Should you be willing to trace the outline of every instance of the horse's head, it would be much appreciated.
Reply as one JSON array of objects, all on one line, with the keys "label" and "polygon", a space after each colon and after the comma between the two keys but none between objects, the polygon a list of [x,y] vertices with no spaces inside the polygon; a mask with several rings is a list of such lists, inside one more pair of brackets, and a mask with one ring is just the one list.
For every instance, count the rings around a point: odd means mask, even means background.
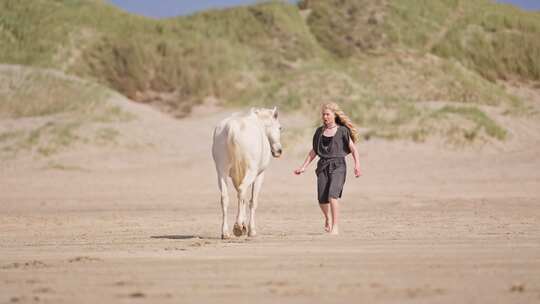
[{"label": "horse's head", "polygon": [[281,156],[282,152],[282,146],[280,141],[281,131],[281,127],[280,123],[278,119],[278,112],[276,107],[273,109],[254,109],[252,110],[258,117],[262,122],[264,126],[266,135],[269,141],[272,155],[277,158]]}]

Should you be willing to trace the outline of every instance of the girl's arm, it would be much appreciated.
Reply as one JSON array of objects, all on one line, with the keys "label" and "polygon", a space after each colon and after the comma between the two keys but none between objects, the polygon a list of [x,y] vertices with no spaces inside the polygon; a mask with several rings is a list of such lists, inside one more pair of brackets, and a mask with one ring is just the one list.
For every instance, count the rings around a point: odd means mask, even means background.
[{"label": "girl's arm", "polygon": [[355,145],[354,144],[354,143],[351,138],[349,141],[349,148],[353,156],[355,165],[354,171],[355,175],[355,177],[359,177],[361,174],[360,170],[359,155]]},{"label": "girl's arm", "polygon": [[308,154],[302,166],[294,171],[295,174],[298,175],[304,172],[306,168],[313,160],[316,156],[316,154],[312,148],[311,150]]}]

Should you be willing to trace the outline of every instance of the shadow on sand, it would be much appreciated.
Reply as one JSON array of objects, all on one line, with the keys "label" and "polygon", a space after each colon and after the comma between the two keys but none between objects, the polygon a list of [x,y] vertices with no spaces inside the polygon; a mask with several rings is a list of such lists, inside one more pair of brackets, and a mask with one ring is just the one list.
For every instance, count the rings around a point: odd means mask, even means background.
[{"label": "shadow on sand", "polygon": [[175,240],[182,239],[188,239],[199,238],[198,236],[192,235],[161,235],[159,236],[151,236],[151,238],[158,239],[177,239]]},{"label": "shadow on sand", "polygon": [[160,235],[158,236],[151,236],[151,238],[156,239],[171,239],[176,240],[195,239],[220,239],[217,237],[200,236],[196,235]]}]

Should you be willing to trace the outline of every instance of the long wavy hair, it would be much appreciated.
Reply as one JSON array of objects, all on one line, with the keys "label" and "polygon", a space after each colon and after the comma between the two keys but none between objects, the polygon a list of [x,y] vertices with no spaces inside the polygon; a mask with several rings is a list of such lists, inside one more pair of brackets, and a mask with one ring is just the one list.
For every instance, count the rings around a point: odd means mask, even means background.
[{"label": "long wavy hair", "polygon": [[336,123],[343,126],[347,127],[350,131],[352,140],[356,143],[359,139],[359,135],[358,131],[354,125],[353,124],[351,120],[341,109],[337,103],[333,102],[328,102],[321,105],[321,111],[323,111],[327,109],[331,111],[335,114]]}]

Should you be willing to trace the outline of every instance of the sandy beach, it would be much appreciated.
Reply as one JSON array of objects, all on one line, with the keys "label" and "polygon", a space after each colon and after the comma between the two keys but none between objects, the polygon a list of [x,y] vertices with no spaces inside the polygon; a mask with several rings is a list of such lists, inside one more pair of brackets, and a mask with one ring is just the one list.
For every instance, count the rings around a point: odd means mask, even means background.
[{"label": "sandy beach", "polygon": [[[137,147],[87,148],[74,149],[46,160],[29,156],[3,161],[0,175],[0,303],[317,303],[539,303],[540,296],[540,141],[535,129],[519,133],[508,144],[481,149],[447,149],[440,145],[372,140],[358,144],[363,177],[353,177],[351,158],[341,206],[341,236],[331,236],[323,233],[323,218],[316,201],[314,163],[301,177],[292,174],[310,148],[309,141],[285,151],[282,158],[273,160],[263,187],[257,214],[258,237],[221,240],[219,194],[210,150],[212,126],[228,114],[225,110],[197,111],[188,118],[176,120],[145,106],[132,104],[129,109],[141,118],[124,126],[138,143]],[[231,227],[236,209],[236,201],[233,197],[229,215]],[[293,122],[284,117],[284,127]]]}]

